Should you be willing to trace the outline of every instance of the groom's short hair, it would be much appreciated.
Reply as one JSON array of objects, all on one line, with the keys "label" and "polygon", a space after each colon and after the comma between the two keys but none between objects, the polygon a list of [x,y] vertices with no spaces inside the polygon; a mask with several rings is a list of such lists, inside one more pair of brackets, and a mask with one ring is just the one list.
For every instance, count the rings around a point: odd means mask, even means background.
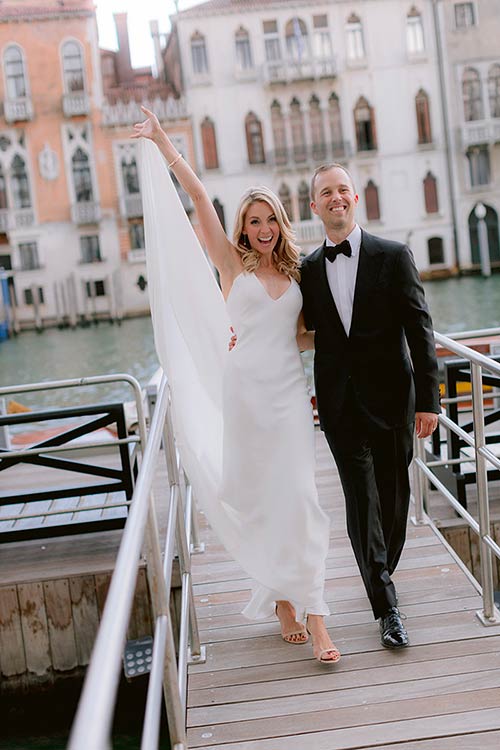
[{"label": "groom's short hair", "polygon": [[310,189],[311,198],[314,202],[314,193],[316,180],[319,174],[330,170],[336,168],[341,169],[348,177],[355,193],[355,189],[354,182],[352,176],[348,170],[340,163],[333,162],[321,165],[315,169],[311,180],[311,184]]}]

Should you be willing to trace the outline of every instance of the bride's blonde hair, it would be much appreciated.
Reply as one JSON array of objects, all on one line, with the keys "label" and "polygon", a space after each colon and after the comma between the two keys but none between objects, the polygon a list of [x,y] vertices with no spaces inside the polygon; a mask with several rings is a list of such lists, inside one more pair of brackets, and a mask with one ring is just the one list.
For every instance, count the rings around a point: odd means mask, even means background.
[{"label": "bride's blonde hair", "polygon": [[250,247],[247,236],[243,229],[247,212],[252,203],[260,202],[267,203],[271,208],[277,220],[280,232],[276,246],[272,253],[273,264],[279,272],[300,281],[300,249],[295,243],[295,234],[282,203],[278,197],[268,188],[264,186],[249,188],[242,196],[237,212],[233,234],[233,242],[240,255],[245,271],[252,272],[259,267],[261,256],[259,252]]}]

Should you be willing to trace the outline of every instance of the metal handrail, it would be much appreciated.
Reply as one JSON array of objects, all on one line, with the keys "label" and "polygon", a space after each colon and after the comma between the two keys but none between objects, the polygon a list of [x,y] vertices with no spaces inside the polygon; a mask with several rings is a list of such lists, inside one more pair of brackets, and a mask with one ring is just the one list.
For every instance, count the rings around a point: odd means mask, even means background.
[{"label": "metal handrail", "polygon": [[[4,395],[124,381],[132,387],[136,406],[139,436],[108,442],[98,447],[106,447],[112,444],[141,443],[142,459],[129,509],[105,605],[69,741],[68,750],[109,750],[111,729],[120,675],[124,643],[133,603],[137,575],[143,547],[146,553],[148,579],[155,621],[153,649],[141,745],[141,750],[158,750],[162,692],[165,704],[172,750],[187,750],[185,716],[188,661],[201,663],[204,659],[204,648],[200,644],[192,587],[190,559],[191,551],[200,551],[191,487],[185,476],[176,450],[170,410],[169,390],[165,375],[161,380],[148,436],[141,385],[127,373],[26,384],[0,388],[0,397]],[[163,440],[170,490],[170,502],[163,559],[161,549],[152,486]],[[177,660],[170,610],[170,597],[174,551],[178,554],[182,584],[179,655]],[[9,456],[20,455],[34,455],[51,449],[39,448],[9,452]],[[53,452],[67,449],[59,446]]]},{"label": "metal handrail", "polygon": [[[478,521],[462,506],[449,490],[435,475],[430,467],[457,462],[452,459],[448,461],[427,461],[423,441],[415,438],[415,453],[413,461],[413,473],[415,516],[415,523],[420,524],[426,523],[425,511],[428,500],[428,488],[426,478],[432,483],[470,527],[480,538],[480,548],[481,585],[483,604],[483,609],[476,613],[483,625],[500,625],[500,612],[495,608],[493,578],[493,554],[500,558],[500,548],[490,534],[489,499],[487,467],[488,462],[500,469],[500,461],[486,445],[484,414],[484,398],[482,382],[483,369],[500,377],[500,363],[454,340],[450,337],[434,332],[436,342],[471,364],[471,391],[473,423],[473,435],[469,434],[444,414],[439,414],[438,421],[446,430],[454,432],[474,450],[474,458],[467,456],[459,461],[474,461],[476,472],[478,511]],[[485,335],[487,331],[474,331],[467,334]],[[455,334],[456,338],[466,335]],[[492,329],[495,334],[500,329]]]},{"label": "metal handrail", "polygon": [[[187,750],[185,715],[186,699],[186,676],[188,660],[202,662],[205,654],[200,644],[194,604],[190,564],[190,540],[186,535],[186,520],[188,511],[191,524],[190,485],[181,486],[178,457],[176,453],[170,408],[168,383],[163,375],[158,391],[147,443],[145,448],[106,601],[69,741],[69,750],[108,750],[126,632],[132,607],[136,580],[142,546],[146,546],[147,568],[155,621],[152,659],[144,717],[141,750],[157,750],[159,741],[162,691],[165,704],[172,750]],[[163,561],[161,551],[152,487],[162,440],[165,454],[170,490],[170,499]],[[177,550],[182,583],[179,652],[177,660],[169,605],[174,549]]]}]

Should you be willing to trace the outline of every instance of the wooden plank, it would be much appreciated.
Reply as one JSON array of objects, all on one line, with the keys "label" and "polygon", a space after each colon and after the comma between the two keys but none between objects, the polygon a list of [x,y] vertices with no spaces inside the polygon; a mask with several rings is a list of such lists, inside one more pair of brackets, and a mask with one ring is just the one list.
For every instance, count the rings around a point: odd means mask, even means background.
[{"label": "wooden plank", "polygon": [[108,574],[95,575],[95,586],[96,598],[99,616],[100,620],[105,603],[111,579],[111,573],[106,573]]},{"label": "wooden plank", "polygon": [[303,721],[308,722],[307,713],[328,713],[356,706],[362,711],[366,706],[379,706],[382,713],[384,703],[399,703],[403,695],[405,702],[447,694],[453,703],[459,694],[476,690],[497,689],[500,697],[500,670],[486,670],[470,673],[465,681],[463,674],[426,677],[421,675],[414,679],[408,679],[403,682],[389,682],[384,685],[382,691],[379,683],[362,684],[362,680],[356,681],[357,675],[351,675],[354,679],[354,684],[341,690],[336,688],[329,690],[296,692],[283,696],[275,696],[257,699],[255,695],[249,699],[234,703],[201,706],[188,710],[188,726],[190,727],[256,720],[286,718],[287,723],[295,716],[301,715]]},{"label": "wooden plank", "polygon": [[76,646],[77,660],[80,666],[88,665],[99,623],[99,618],[94,577],[90,575],[86,576],[70,577],[69,584]]},{"label": "wooden plank", "polygon": [[[318,670],[314,668],[314,674],[285,679],[281,675],[273,677],[269,671],[269,680],[265,682],[246,682],[239,685],[225,685],[196,690],[190,689],[189,708],[222,706],[249,701],[307,695],[317,695],[331,691],[343,691],[376,686],[377,690],[384,685],[384,699],[386,699],[385,686],[395,686],[407,696],[406,683],[415,680],[428,680],[435,677],[458,676],[462,679],[468,672],[479,673],[500,668],[500,652],[474,654],[451,658],[438,658],[431,661],[392,663],[370,668],[363,667],[363,658],[344,660],[334,669],[318,674]],[[220,717],[216,718],[212,723],[218,723]]]},{"label": "wooden plank", "polygon": [[461,734],[460,737],[455,736],[442,738],[431,738],[431,739],[401,744],[381,745],[377,746],[377,750],[457,750],[458,744],[461,750],[497,750],[500,746],[500,731],[491,731],[472,734]]},{"label": "wooden plank", "polygon": [[17,587],[21,614],[21,623],[23,636],[27,670],[39,676],[44,675],[51,668],[51,660],[47,619],[42,584],[38,582],[21,584]]},{"label": "wooden plank", "polygon": [[4,678],[24,673],[26,669],[26,659],[24,650],[19,603],[16,586],[5,586],[0,588],[0,673]]},{"label": "wooden plank", "polygon": [[138,572],[132,611],[127,634],[127,639],[136,639],[153,634],[151,610],[151,604],[147,579],[146,570],[142,567]]},{"label": "wooden plank", "polygon": [[48,581],[43,584],[46,608],[50,648],[52,659],[52,666],[55,670],[66,671],[73,669],[78,663],[75,639],[69,583],[67,579],[62,579],[58,581]]},{"label": "wooden plank", "polygon": [[[412,665],[418,668],[419,663],[431,660],[463,658],[469,655],[494,654],[500,651],[500,635],[493,635],[480,639],[457,641],[450,641],[422,646],[413,646],[397,655],[383,650],[361,653],[344,654],[340,663],[335,669],[335,674],[353,670],[362,670],[382,667]],[[239,667],[211,672],[196,672],[191,667],[189,678],[190,697],[196,689],[213,688],[279,680],[287,681],[296,677],[305,678],[318,675],[318,665],[308,653],[300,660],[289,661],[284,659],[276,664],[268,663],[247,667]],[[206,654],[210,657],[210,648]],[[323,679],[328,676],[324,672]]]},{"label": "wooden plank", "polygon": [[[430,714],[424,717],[403,722],[397,721],[390,721],[388,715],[382,722],[368,727],[364,726],[330,731],[305,731],[299,735],[280,738],[266,738],[259,741],[229,742],[218,745],[218,750],[303,750],[307,749],[322,750],[350,750],[354,748],[365,748],[369,750],[376,748],[382,748],[389,743],[404,743],[408,741],[429,739],[432,743],[435,739],[452,735],[456,744],[454,749],[469,750],[468,746],[460,743],[460,736],[468,739],[473,732],[498,731],[498,708],[490,708],[481,710],[459,711],[451,716],[447,714],[442,715]],[[193,745],[191,739],[191,746],[206,750],[213,747],[211,727],[206,729],[203,744]],[[407,750],[407,745],[398,745],[398,749]],[[429,744],[425,750],[434,750],[433,745]]]},{"label": "wooden plank", "polygon": [[[294,714],[278,721],[274,718],[243,721],[199,727],[188,730],[188,743],[190,747],[208,747],[220,744],[223,748],[226,743],[242,743],[239,749],[248,748],[254,750],[256,740],[272,737],[273,750],[312,747],[316,750],[338,748],[332,741],[337,733],[331,730],[342,730],[351,743],[340,747],[359,747],[351,741],[354,736],[371,747],[376,745],[375,738],[385,743],[395,740],[417,739],[429,735],[429,730],[434,732],[434,725],[440,723],[443,731],[449,734],[456,731],[456,716],[464,713],[476,715],[485,710],[493,710],[495,716],[487,715],[487,727],[481,722],[480,729],[500,729],[500,713],[497,708],[500,697],[500,688],[459,693],[434,695],[428,697],[351,707],[312,712],[306,715]],[[420,735],[415,736],[411,730],[413,721],[424,718],[428,728]],[[329,738],[329,745],[317,743],[319,731]],[[466,726],[466,731],[471,731],[471,726]],[[390,724],[395,716],[398,720]],[[210,739],[202,735],[211,734]],[[278,743],[280,736],[284,741]]]}]

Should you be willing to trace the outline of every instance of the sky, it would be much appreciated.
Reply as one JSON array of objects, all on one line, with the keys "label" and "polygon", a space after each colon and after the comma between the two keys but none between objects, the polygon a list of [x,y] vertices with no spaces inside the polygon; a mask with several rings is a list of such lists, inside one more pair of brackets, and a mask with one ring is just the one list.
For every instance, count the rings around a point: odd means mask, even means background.
[{"label": "sky", "polygon": [[[133,68],[154,64],[154,53],[149,28],[149,19],[155,19],[159,21],[160,33],[166,33],[170,30],[169,16],[175,13],[175,0],[96,0],[100,47],[108,49],[117,49],[117,44],[113,13],[118,12],[127,12],[132,64]],[[204,0],[179,0],[179,11],[200,3]]]}]

